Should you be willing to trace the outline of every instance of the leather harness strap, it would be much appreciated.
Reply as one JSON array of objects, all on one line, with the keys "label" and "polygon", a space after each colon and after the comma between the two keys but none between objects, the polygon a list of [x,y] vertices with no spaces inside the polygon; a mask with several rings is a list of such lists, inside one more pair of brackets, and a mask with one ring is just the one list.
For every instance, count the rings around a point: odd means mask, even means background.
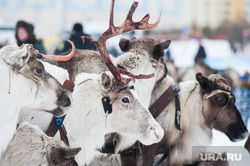
[{"label": "leather harness strap", "polygon": [[54,116],[46,132],[44,133],[47,135],[51,137],[54,137],[58,131],[58,129],[60,133],[60,137],[62,141],[64,141],[65,144],[69,146],[69,142],[67,137],[67,133],[64,127],[63,122],[64,119],[66,115],[63,115],[65,116],[59,118],[55,117]]},{"label": "leather harness strap", "polygon": [[177,94],[175,97],[175,127],[179,130],[181,130],[181,115],[180,102]]},{"label": "leather harness strap", "polygon": [[[54,137],[58,131],[58,129],[60,133],[60,137],[62,141],[64,141],[65,144],[69,146],[71,145],[69,145],[69,141],[68,139],[66,130],[63,124],[63,121],[66,115],[63,116],[59,118],[55,117],[54,116],[46,132],[44,133],[47,135],[51,137]],[[65,80],[65,81],[63,85],[65,88],[72,92],[73,92],[74,86],[74,82],[71,80]]]},{"label": "leather harness strap", "polygon": [[57,132],[59,129],[61,124],[65,117],[65,114],[63,117],[59,118],[53,117],[53,118],[46,132],[44,133],[47,135],[51,137],[54,137]]},{"label": "leather harness strap", "polygon": [[168,105],[175,97],[178,93],[178,90],[174,88],[171,86],[154,102],[149,108],[149,109],[154,118],[157,118],[158,116]]}]

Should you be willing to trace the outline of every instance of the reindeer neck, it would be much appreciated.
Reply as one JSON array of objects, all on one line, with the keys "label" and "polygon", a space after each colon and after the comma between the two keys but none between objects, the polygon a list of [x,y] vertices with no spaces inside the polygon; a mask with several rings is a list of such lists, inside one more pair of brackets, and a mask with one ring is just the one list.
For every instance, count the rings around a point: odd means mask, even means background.
[{"label": "reindeer neck", "polygon": [[[29,95],[24,92],[29,92],[28,88],[31,88],[26,86],[22,87],[22,82],[24,86],[25,85],[24,81],[31,81],[29,80],[28,80],[23,76],[19,74],[16,74],[5,62],[1,61],[0,64],[0,69],[1,73],[0,80],[0,88],[1,86],[0,93],[0,103],[1,107],[0,116],[0,156],[1,158],[1,153],[6,149],[7,145],[12,138],[16,130],[16,125],[18,121],[18,116],[20,111],[22,107],[27,105],[32,102],[32,100],[28,100],[26,99],[31,99],[30,97],[21,95],[25,94]],[[27,83],[28,86],[30,84],[28,83]],[[35,95],[33,94],[29,94],[30,95]]]},{"label": "reindeer neck", "polygon": [[[182,114],[182,121],[185,128],[190,128],[194,127],[198,125],[205,130],[209,127],[205,125],[205,119],[202,112],[202,107],[203,99],[200,95],[200,88],[199,84],[195,81],[187,81],[180,83],[180,91],[179,95],[181,104]],[[189,116],[192,115],[192,118]],[[192,120],[189,119],[191,118]]]},{"label": "reindeer neck", "polygon": [[164,78],[164,79],[156,84],[155,85],[153,89],[151,97],[151,100],[150,104],[152,104],[166,91],[169,87],[170,86],[174,84],[174,82],[173,78],[168,75]]},{"label": "reindeer neck", "polygon": [[[180,134],[177,129],[172,129],[175,128],[174,123],[172,123],[168,126],[169,130],[168,133],[164,133],[167,135],[171,135],[168,142],[169,146],[172,146],[172,149],[170,153],[170,162],[178,162],[191,161],[192,157],[192,146],[207,146],[211,142],[212,132],[210,128],[205,124],[205,120],[203,116],[201,108],[202,108],[202,99],[199,92],[200,88],[196,81],[186,81],[181,83],[180,84],[180,89],[179,96],[181,107],[181,129]],[[168,119],[174,119],[175,113],[173,107],[168,114]],[[179,136],[180,136],[179,142],[177,141]],[[176,154],[176,150],[177,152],[179,154]],[[182,156],[181,158],[177,156]]]},{"label": "reindeer neck", "polygon": [[102,103],[101,99],[103,96],[100,89],[97,88],[94,81],[90,81],[83,84],[76,86],[73,93],[73,97],[74,101],[71,108],[67,114],[64,121],[64,125],[67,130],[70,146],[75,147],[81,147],[82,149],[76,157],[76,159],[79,165],[83,165],[90,162],[95,153],[96,149],[101,148],[104,144],[104,138],[105,134],[110,133],[106,126],[105,122],[106,116],[104,112]]},{"label": "reindeer neck", "polygon": [[[93,110],[89,109],[88,106],[85,106],[84,109],[76,109],[78,110],[71,109],[65,118],[64,123],[66,129],[67,129],[70,146],[75,147],[81,147],[82,149],[80,153],[76,157],[76,161],[77,161],[79,165],[89,164],[92,160],[95,153],[96,149],[100,149],[104,144],[104,139],[105,135],[109,133],[109,132],[106,127],[105,122],[105,117],[103,109],[101,108]],[[87,103],[90,105],[99,105],[96,103]],[[86,113],[82,114],[79,112],[83,112],[87,109]],[[80,119],[78,118],[81,117]]]}]

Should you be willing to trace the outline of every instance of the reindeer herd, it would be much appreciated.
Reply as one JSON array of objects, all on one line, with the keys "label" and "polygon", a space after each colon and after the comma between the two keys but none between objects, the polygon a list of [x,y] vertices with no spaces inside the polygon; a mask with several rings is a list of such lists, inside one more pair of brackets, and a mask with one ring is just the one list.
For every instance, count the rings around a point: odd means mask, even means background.
[{"label": "reindeer herd", "polygon": [[[126,19],[122,25],[117,27],[113,23],[114,0],[112,0],[110,16],[110,25],[107,31],[102,34],[96,42],[88,36],[84,38],[95,43],[99,51],[75,49],[74,44],[70,41],[72,49],[68,54],[57,56],[42,55],[29,44],[19,47],[12,45],[3,47],[0,51],[1,92],[0,99],[0,166],[7,166],[27,165],[56,166],[96,165],[92,162],[96,156],[97,152],[119,154],[121,165],[153,166],[155,159],[155,155],[164,154],[168,159],[167,165],[182,164],[199,164],[198,155],[206,149],[199,149],[196,157],[192,156],[192,146],[207,146],[211,141],[213,128],[226,134],[231,141],[241,140],[248,136],[248,132],[235,105],[235,99],[232,92],[233,88],[228,80],[217,74],[212,74],[207,77],[200,73],[196,73],[196,80],[177,83],[168,74],[167,65],[163,60],[164,50],[170,46],[170,40],[160,41],[149,38],[120,39],[119,46],[124,53],[116,58],[108,54],[105,43],[107,39],[125,32],[139,29],[143,30],[155,28],[159,23],[160,19],[154,24],[148,24],[149,15],[146,15],[140,22],[133,22],[132,17],[138,3],[134,2],[130,9]],[[36,59],[58,60],[57,67]],[[250,151],[248,140],[245,147]],[[54,131],[53,135],[48,134],[48,130]],[[66,86],[66,82],[70,83],[70,87]],[[51,125],[55,119],[56,124]],[[138,144],[138,148],[133,147]]]}]

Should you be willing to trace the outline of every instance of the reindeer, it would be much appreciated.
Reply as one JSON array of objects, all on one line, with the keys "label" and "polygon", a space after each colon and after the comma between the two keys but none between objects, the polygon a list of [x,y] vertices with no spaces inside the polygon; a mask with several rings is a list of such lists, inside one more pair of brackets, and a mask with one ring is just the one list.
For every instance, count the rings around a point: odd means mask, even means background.
[{"label": "reindeer", "polygon": [[3,155],[2,159],[0,161],[0,165],[5,166],[15,166],[22,165],[20,166],[28,165],[61,166],[78,166],[73,157],[82,149],[80,148],[70,148],[65,144],[61,141],[47,136],[37,127],[30,124],[26,122],[22,122],[24,123],[20,124],[13,139],[12,139]]},{"label": "reindeer", "polygon": [[[198,146],[203,147],[210,144],[212,137],[212,129],[216,129],[226,134],[231,141],[237,141],[246,137],[248,133],[247,129],[244,124],[238,110],[235,105],[235,101],[230,83],[224,78],[216,74],[210,75],[207,79],[200,73],[196,74],[196,81],[188,81],[180,83],[180,91],[178,95],[180,102],[181,118],[180,122],[181,130],[178,130],[175,126],[175,101],[171,102],[156,119],[164,129],[164,137],[159,143],[144,147],[141,154],[136,150],[136,159],[129,162],[125,154],[121,157],[123,165],[136,165],[151,166],[154,161],[154,156],[161,153],[168,155],[169,161],[169,165],[173,165],[174,163],[191,164],[192,162],[192,146]],[[174,83],[168,76],[154,89],[151,102],[153,103],[170,85]],[[202,149],[196,152],[197,158]]]},{"label": "reindeer", "polygon": [[[117,85],[115,80],[109,72],[105,72],[98,75],[83,73],[77,76],[75,83],[76,86],[72,95],[74,100],[72,106],[64,120],[64,125],[67,130],[70,145],[75,146],[80,146],[83,150],[75,157],[79,165],[89,164],[93,158],[95,153],[95,150],[102,147],[104,143],[104,135],[113,132],[117,132],[122,135],[129,136],[134,139],[138,139],[147,144],[159,142],[163,136],[163,131],[159,125],[153,118],[150,113],[141,102],[135,90],[134,90],[129,83],[124,89]],[[102,99],[109,98],[112,104],[112,112],[109,113],[104,111],[102,101]],[[110,107],[109,111],[111,111]]]},{"label": "reindeer", "polygon": [[66,56],[59,56],[57,57],[44,55],[35,50],[32,45],[26,44],[19,47],[15,45],[6,46],[0,49],[0,53],[1,61],[0,59],[1,78],[0,83],[1,89],[0,102],[1,110],[0,115],[1,119],[0,124],[0,159],[3,152],[4,152],[9,142],[12,138],[15,132],[19,113],[21,109],[25,107],[44,111],[49,112],[56,116],[60,116],[65,114],[71,104],[71,96],[67,90],[63,88],[61,84],[57,80],[44,70],[44,67],[41,62],[35,58],[38,57],[45,59],[68,60],[73,56],[75,50],[72,42],[73,50]]}]

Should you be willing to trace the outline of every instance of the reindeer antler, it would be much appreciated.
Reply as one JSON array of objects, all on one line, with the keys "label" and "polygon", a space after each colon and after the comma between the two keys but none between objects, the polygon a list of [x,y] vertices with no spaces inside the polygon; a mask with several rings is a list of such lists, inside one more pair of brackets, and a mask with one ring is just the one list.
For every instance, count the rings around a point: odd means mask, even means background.
[{"label": "reindeer antler", "polygon": [[71,52],[67,55],[59,56],[61,55],[47,55],[40,53],[37,54],[36,57],[37,58],[49,60],[64,61],[68,61],[74,56],[76,49],[74,43],[70,40],[66,40],[71,44],[72,48]]},{"label": "reindeer antler", "polygon": [[109,28],[101,35],[97,41],[87,36],[85,36],[85,38],[93,42],[97,47],[104,61],[116,80],[118,84],[123,85],[123,83],[121,79],[121,74],[123,74],[127,75],[133,79],[143,79],[150,78],[154,77],[154,73],[153,73],[149,75],[135,75],[122,69],[116,67],[112,62],[109,56],[108,52],[106,48],[106,40],[114,36],[133,30],[141,30],[152,29],[159,25],[161,13],[160,14],[157,21],[153,24],[149,24],[148,21],[150,17],[149,13],[143,17],[140,22],[134,22],[132,19],[133,14],[135,10],[138,5],[138,2],[134,2],[131,7],[123,24],[118,27],[114,26],[113,20],[114,4],[115,0],[112,0],[110,14]]}]

